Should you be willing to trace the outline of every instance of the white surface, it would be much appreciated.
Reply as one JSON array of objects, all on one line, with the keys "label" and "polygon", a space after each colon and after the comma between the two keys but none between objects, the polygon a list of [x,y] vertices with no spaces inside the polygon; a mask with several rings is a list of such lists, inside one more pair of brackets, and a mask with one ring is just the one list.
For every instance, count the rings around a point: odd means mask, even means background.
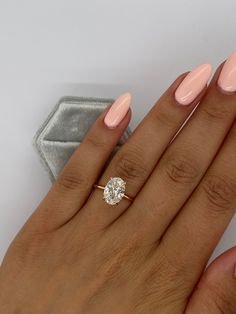
[{"label": "white surface", "polygon": [[[133,119],[130,127],[134,127],[164,90],[176,76],[202,62],[211,62],[215,66],[227,57],[236,47],[236,21],[235,17],[236,5],[235,0],[216,1],[212,0],[191,1],[187,0],[172,1],[144,0],[95,1],[63,0],[43,0],[39,1],[25,0],[0,0],[0,94],[1,100],[0,133],[1,152],[0,159],[0,260],[11,240],[48,190],[50,183],[31,145],[32,138],[35,132],[60,97],[66,95],[114,97],[127,90],[133,92]],[[214,255],[236,244],[235,219],[225,234]]]}]

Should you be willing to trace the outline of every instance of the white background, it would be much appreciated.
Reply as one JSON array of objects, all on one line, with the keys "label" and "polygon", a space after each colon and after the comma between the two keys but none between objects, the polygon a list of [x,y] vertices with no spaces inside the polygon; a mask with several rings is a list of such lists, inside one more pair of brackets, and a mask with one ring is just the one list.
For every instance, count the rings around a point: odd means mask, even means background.
[{"label": "white background", "polygon": [[[1,149],[0,158],[0,261],[14,236],[48,190],[50,183],[32,147],[32,138],[39,126],[61,96],[68,95],[108,97],[115,97],[128,89],[133,95],[133,119],[131,125],[132,129],[177,75],[203,62],[211,62],[215,67],[227,57],[236,47],[236,0],[219,1],[211,0],[180,0],[176,1],[164,0],[103,0],[99,1],[63,0],[0,0],[0,145]],[[213,256],[236,244],[236,218],[230,225]]]}]

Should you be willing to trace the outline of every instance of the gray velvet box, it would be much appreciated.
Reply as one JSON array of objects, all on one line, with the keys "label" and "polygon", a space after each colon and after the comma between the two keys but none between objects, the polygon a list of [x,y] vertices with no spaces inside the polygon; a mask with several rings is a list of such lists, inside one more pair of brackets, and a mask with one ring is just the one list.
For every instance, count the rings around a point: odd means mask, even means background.
[{"label": "gray velvet box", "polygon": [[[34,138],[34,145],[47,172],[52,182],[56,179],[58,175],[72,154],[79,145],[90,127],[105,108],[109,105],[113,103],[113,99],[92,98],[78,97],[65,97],[61,99],[37,132]],[[113,152],[113,155],[125,141],[131,133],[129,126]]]}]

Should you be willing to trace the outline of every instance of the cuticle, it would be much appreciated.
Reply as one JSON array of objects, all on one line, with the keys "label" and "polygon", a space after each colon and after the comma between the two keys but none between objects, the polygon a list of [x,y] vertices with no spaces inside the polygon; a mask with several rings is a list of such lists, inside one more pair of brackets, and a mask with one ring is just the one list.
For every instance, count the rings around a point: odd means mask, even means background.
[{"label": "cuticle", "polygon": [[220,87],[218,83],[218,80],[216,86],[217,84],[217,87],[218,91],[222,93],[223,95],[230,96],[236,95],[236,91],[227,91]]}]

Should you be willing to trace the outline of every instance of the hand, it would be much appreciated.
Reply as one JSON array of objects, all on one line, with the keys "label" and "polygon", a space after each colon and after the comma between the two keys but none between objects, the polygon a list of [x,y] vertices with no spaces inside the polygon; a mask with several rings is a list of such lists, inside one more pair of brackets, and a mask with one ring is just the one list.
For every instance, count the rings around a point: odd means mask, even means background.
[{"label": "hand", "polygon": [[[210,65],[202,65],[189,74],[182,74],[163,95],[110,162],[106,163],[111,152],[129,123],[131,117],[129,93],[124,94],[108,109],[97,120],[78,149],[73,155],[46,197],[21,230],[9,248],[0,270],[0,313],[66,314],[83,313],[109,314],[170,313],[205,314],[236,313],[236,277],[235,273],[236,247],[230,250],[217,259],[204,271],[207,262],[234,213],[236,205],[236,127],[235,123],[236,105],[236,52],[225,64],[220,66],[208,88],[206,86],[211,70]],[[94,183],[105,186],[111,177],[120,177],[126,181],[126,194],[134,199],[133,203],[124,198],[115,207],[105,203],[101,190],[93,187]],[[178,134],[174,135],[197,105],[194,113]]]}]

